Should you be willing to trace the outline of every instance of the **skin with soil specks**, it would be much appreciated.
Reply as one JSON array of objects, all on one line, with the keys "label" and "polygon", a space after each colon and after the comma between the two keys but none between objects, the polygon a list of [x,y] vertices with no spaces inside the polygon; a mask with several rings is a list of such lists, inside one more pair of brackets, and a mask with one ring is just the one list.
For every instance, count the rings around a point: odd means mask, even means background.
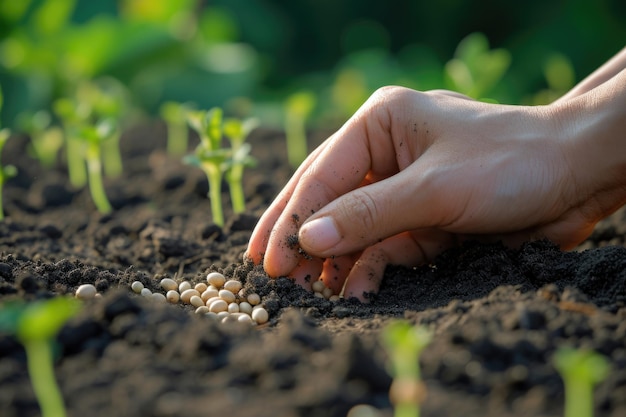
[{"label": "skin with soil specks", "polygon": [[[546,242],[536,242],[511,251],[501,245],[470,242],[442,254],[429,265],[415,268],[388,267],[379,293],[371,296],[369,305],[352,300],[333,302],[317,298],[288,279],[269,279],[261,268],[240,261],[255,222],[291,175],[284,153],[284,138],[280,132],[255,131],[250,139],[258,167],[247,172],[244,183],[249,212],[236,216],[226,211],[226,227],[217,229],[211,224],[206,177],[165,154],[165,130],[157,124],[132,131],[121,141],[125,170],[123,177],[105,182],[116,211],[106,217],[95,213],[87,190],[71,190],[62,166],[43,172],[28,156],[26,138],[9,140],[2,156],[18,167],[20,175],[4,185],[6,220],[0,223],[0,301],[38,299],[57,294],[72,294],[80,284],[94,283],[104,297],[85,304],[82,312],[60,331],[54,372],[71,416],[236,416],[275,417],[316,416],[345,417],[353,404],[372,404],[388,416],[392,415],[388,392],[391,383],[378,334],[391,319],[401,318],[434,328],[433,342],[421,353],[422,375],[427,392],[422,408],[422,416],[511,417],[525,416],[562,417],[563,385],[549,359],[559,346],[586,346],[603,353],[611,363],[611,375],[595,389],[596,417],[626,416],[626,247],[626,216],[624,209],[602,223],[580,251],[567,253]],[[258,292],[271,316],[267,327],[223,325],[193,314],[190,307],[155,302],[130,293],[129,285],[136,279],[155,292],[164,277],[200,282],[214,269],[243,282],[245,293]],[[2,416],[41,416],[30,384],[24,351],[14,337],[0,332],[0,408]]]}]

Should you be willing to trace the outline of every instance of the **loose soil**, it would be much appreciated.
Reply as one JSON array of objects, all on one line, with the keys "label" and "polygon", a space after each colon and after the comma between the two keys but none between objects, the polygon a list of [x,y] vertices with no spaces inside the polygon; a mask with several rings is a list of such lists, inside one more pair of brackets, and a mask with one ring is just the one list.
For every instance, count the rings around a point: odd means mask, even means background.
[{"label": "loose soil", "polygon": [[[355,404],[371,404],[384,416],[393,415],[388,393],[391,381],[378,334],[391,319],[401,318],[433,328],[436,336],[420,357],[427,395],[422,407],[424,416],[563,416],[563,384],[550,359],[561,346],[592,348],[609,358],[612,373],[595,390],[596,416],[624,417],[626,411],[626,213],[622,210],[602,223],[578,251],[564,252],[546,242],[534,242],[514,251],[497,244],[469,243],[441,254],[431,265],[415,268],[388,267],[380,292],[368,305],[349,300],[332,302],[317,298],[285,279],[270,280],[260,268],[242,263],[242,256],[255,222],[290,176],[281,132],[257,130],[250,139],[259,165],[245,174],[248,212],[235,216],[227,212],[227,224],[223,229],[211,223],[206,179],[200,171],[166,155],[164,127],[158,123],[126,132],[121,141],[125,170],[122,178],[106,180],[106,190],[116,210],[110,215],[98,215],[86,190],[71,189],[62,164],[44,171],[29,155],[26,137],[14,137],[6,146],[2,161],[18,166],[19,176],[10,180],[3,191],[7,218],[0,225],[0,303],[13,299],[33,300],[72,292],[82,283],[93,283],[104,297],[86,303],[78,316],[68,322],[57,337],[55,371],[70,416],[201,416],[344,417]],[[170,277],[198,282],[214,269],[237,278],[262,295],[271,316],[270,324],[255,327],[220,323],[194,314],[190,306],[162,304],[130,293],[129,284],[137,279],[156,292],[161,278]],[[25,352],[12,335],[0,334],[0,415],[25,417],[41,415],[28,377]],[[225,206],[230,204],[224,187]]]}]

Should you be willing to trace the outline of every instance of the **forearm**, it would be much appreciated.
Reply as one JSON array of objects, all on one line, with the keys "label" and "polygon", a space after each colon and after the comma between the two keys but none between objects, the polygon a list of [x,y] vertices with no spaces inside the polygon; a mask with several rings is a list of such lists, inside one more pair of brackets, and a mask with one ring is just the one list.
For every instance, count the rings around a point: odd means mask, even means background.
[{"label": "forearm", "polygon": [[581,95],[599,86],[609,80],[621,71],[626,68],[626,47],[625,47],[604,64],[595,71],[580,82],[568,92],[557,100],[559,102],[565,101]]}]

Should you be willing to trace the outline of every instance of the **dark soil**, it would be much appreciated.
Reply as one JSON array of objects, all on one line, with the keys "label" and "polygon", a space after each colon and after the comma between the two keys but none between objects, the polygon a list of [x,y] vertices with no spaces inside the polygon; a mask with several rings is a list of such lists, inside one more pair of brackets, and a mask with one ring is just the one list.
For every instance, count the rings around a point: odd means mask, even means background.
[{"label": "dark soil", "polygon": [[[201,172],[165,155],[164,129],[157,124],[131,131],[122,138],[125,176],[106,181],[107,192],[116,210],[106,217],[97,213],[86,190],[72,190],[62,165],[45,171],[28,155],[26,138],[14,137],[5,147],[3,161],[18,166],[19,176],[10,180],[3,191],[7,218],[0,225],[0,302],[16,299],[33,300],[72,292],[82,283],[93,283],[104,297],[86,303],[78,316],[67,323],[58,336],[56,373],[70,416],[248,416],[345,416],[355,404],[372,404],[385,416],[393,415],[387,393],[391,382],[379,338],[380,330],[394,317],[433,327],[436,336],[420,358],[428,394],[422,408],[424,416],[562,416],[563,385],[550,360],[560,346],[592,348],[609,358],[612,373],[595,390],[596,416],[626,416],[626,214],[619,212],[598,226],[592,237],[577,251],[566,253],[546,242],[534,242],[514,251],[497,244],[468,243],[443,254],[431,265],[417,268],[388,267],[380,293],[367,305],[348,300],[333,303],[313,296],[285,279],[269,280],[262,270],[242,263],[242,255],[255,222],[292,173],[286,163],[283,136],[278,132],[256,131],[251,140],[259,165],[245,175],[249,212],[236,216],[227,213],[228,224],[222,229],[211,223],[206,180]],[[212,269],[237,277],[262,295],[272,318],[265,326],[225,325],[194,314],[191,307],[166,305],[130,293],[129,284],[138,279],[155,292],[163,276],[200,282]],[[25,352],[13,336],[0,334],[0,415],[25,417],[41,415],[28,377]]]}]

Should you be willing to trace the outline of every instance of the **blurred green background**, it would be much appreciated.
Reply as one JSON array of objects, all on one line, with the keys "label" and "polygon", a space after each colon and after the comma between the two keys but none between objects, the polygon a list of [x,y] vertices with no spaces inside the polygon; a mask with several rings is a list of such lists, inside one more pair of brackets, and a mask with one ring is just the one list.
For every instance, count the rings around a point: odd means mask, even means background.
[{"label": "blurred green background", "polygon": [[333,127],[346,119],[376,88],[393,83],[423,90],[437,88],[451,88],[481,99],[514,104],[542,104],[554,99],[621,49],[626,38],[626,3],[622,0],[530,0],[522,2],[444,0],[436,1],[400,0],[375,1],[371,0],[213,0],[0,0],[0,84],[4,93],[1,125],[15,127],[18,113],[50,108],[53,99],[71,94],[81,80],[110,76],[119,80],[127,87],[136,115],[154,116],[164,101],[192,102],[199,108],[221,106],[238,116],[258,115],[268,125],[283,123],[286,100],[297,91],[314,97],[314,110],[310,119],[311,126]]}]

